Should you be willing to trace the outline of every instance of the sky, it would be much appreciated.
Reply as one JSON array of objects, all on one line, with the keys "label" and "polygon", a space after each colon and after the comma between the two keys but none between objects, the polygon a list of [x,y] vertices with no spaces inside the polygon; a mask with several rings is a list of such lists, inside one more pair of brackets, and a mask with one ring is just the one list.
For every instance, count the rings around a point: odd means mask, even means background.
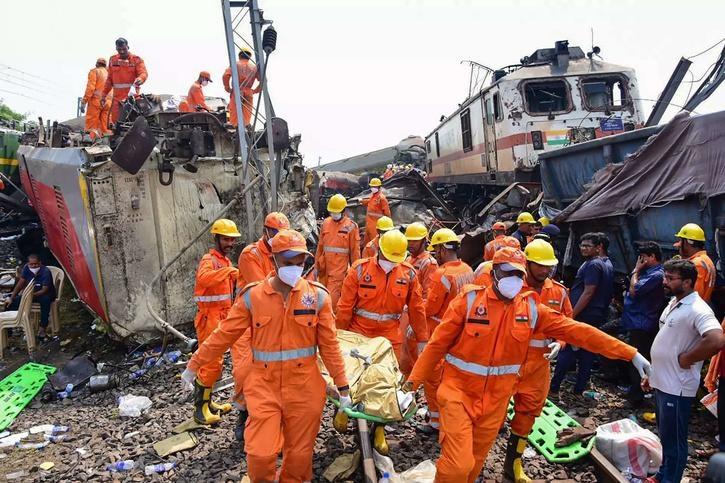
[{"label": "sky", "polygon": [[[647,115],[681,56],[688,57],[701,52],[725,37],[725,2],[702,0],[575,1],[371,0],[259,0],[278,33],[277,50],[270,56],[268,80],[276,114],[287,121],[291,133],[301,133],[305,163],[311,166],[390,146],[409,135],[428,135],[442,114],[450,114],[468,95],[469,69],[460,61],[470,59],[492,67],[514,64],[538,48],[553,47],[555,41],[566,39],[588,52],[593,38],[605,61],[636,68],[641,98]],[[204,89],[207,96],[224,96],[221,75],[228,64],[220,0],[156,0],[142,3],[99,0],[37,0],[30,2],[0,0],[1,5],[12,3],[12,22],[3,21],[0,57],[0,98],[9,106],[34,118],[65,120],[75,116],[77,97],[83,94],[87,74],[99,56],[113,55],[115,37],[127,37],[132,52],[144,58],[150,75],[141,92],[185,94],[201,69],[210,71],[214,82]],[[695,58],[686,81],[700,79],[722,50],[722,44]],[[725,85],[697,109],[698,114],[725,109]],[[683,104],[693,83],[683,83],[672,103]],[[679,110],[673,106],[665,114],[665,121]],[[242,33],[250,39],[248,23]]]}]

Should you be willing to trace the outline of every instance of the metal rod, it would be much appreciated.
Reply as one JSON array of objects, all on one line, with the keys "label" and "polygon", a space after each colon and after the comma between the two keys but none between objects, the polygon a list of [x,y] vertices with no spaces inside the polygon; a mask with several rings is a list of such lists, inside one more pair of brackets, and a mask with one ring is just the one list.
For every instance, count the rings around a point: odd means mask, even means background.
[{"label": "metal rod", "polygon": [[683,57],[679,62],[657,100],[650,115],[645,124],[646,127],[656,125],[661,120],[673,97],[690,67],[693,62]]}]

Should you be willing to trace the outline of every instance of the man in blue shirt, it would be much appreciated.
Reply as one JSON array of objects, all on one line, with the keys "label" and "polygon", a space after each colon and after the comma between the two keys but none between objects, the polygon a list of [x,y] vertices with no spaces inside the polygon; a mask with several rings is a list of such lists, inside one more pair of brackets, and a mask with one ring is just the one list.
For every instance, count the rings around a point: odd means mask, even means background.
[{"label": "man in blue shirt", "polygon": [[10,298],[8,310],[18,310],[21,297],[20,293],[31,281],[34,285],[33,298],[33,302],[39,303],[40,307],[40,325],[38,333],[38,338],[43,340],[46,336],[46,330],[49,323],[50,307],[56,295],[52,275],[49,269],[41,263],[40,258],[34,254],[28,255],[28,262],[23,268],[18,282],[12,292]]},{"label": "man in blue shirt", "polygon": [[[573,319],[599,327],[605,322],[613,291],[613,266],[607,255],[609,241],[606,234],[598,232],[584,234],[580,240],[580,251],[585,260],[578,271],[570,292],[570,299],[573,306]],[[567,372],[576,361],[578,365],[578,374],[574,392],[579,395],[587,388],[595,354],[588,351],[568,345],[560,353],[552,379],[550,391],[555,394],[559,391],[562,382]]]},{"label": "man in blue shirt", "polygon": [[[661,263],[662,259],[662,253],[660,248],[654,241],[642,242],[638,247],[638,259],[634,270],[631,276],[629,288],[625,293],[621,325],[622,329],[628,332],[629,342],[632,346],[636,347],[639,353],[649,360],[651,347],[658,330],[660,315],[665,307],[665,297],[663,281],[664,277],[664,271]],[[634,408],[641,406],[644,400],[644,395],[640,385],[640,378],[638,373],[630,374],[630,386],[628,398]]]}]

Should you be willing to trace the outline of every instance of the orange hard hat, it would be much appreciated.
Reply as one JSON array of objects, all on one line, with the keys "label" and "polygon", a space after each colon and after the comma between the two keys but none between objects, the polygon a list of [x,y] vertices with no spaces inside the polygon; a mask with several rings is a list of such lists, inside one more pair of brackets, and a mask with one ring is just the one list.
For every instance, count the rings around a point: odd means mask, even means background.
[{"label": "orange hard hat", "polygon": [[521,249],[521,245],[519,241],[515,238],[511,236],[504,236],[504,237],[498,240],[498,242],[503,244],[505,248],[506,247],[509,247],[517,249]]},{"label": "orange hard hat", "polygon": [[506,229],[506,227],[504,223],[499,221],[497,222],[495,222],[492,227],[492,230],[501,231],[505,231]]},{"label": "orange hard hat", "polygon": [[297,231],[289,229],[281,229],[270,241],[271,253],[280,254],[286,258],[292,258],[298,255],[303,254],[312,255],[307,249],[306,241],[303,236]]},{"label": "orange hard hat", "polygon": [[495,253],[492,261],[494,265],[508,264],[514,269],[518,270],[524,273],[526,272],[526,258],[524,254],[521,250],[508,246],[500,249]]},{"label": "orange hard hat", "polygon": [[265,217],[264,224],[265,227],[278,230],[285,230],[290,228],[290,223],[287,217],[283,213],[279,212],[271,212]]},{"label": "orange hard hat", "polygon": [[101,57],[99,58],[97,58],[96,64],[103,64],[104,66],[107,65],[107,62],[105,58]]},{"label": "orange hard hat", "polygon": [[205,79],[206,79],[210,82],[213,82],[210,74],[208,71],[202,71],[199,73],[199,77]]}]

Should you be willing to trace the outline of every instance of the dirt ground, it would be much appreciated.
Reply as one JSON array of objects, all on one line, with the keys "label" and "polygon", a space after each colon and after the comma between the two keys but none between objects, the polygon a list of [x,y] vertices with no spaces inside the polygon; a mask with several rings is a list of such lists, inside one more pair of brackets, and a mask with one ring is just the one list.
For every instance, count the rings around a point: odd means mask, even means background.
[{"label": "dirt ground", "polygon": [[[179,452],[163,460],[157,457],[152,444],[169,436],[172,428],[190,417],[193,405],[185,400],[178,378],[183,369],[185,355],[178,363],[161,365],[137,381],[129,380],[127,368],[119,372],[120,387],[91,395],[87,387],[78,388],[69,399],[41,402],[40,395],[20,414],[8,430],[16,433],[37,424],[54,423],[72,427],[65,441],[50,444],[42,450],[5,449],[0,455],[0,479],[19,470],[27,472],[17,481],[240,481],[246,469],[243,453],[232,432],[236,417],[234,413],[225,416],[221,424],[210,430],[196,432],[200,443],[193,449]],[[103,373],[114,370],[109,364],[123,365],[127,349],[111,340],[105,334],[92,329],[93,319],[75,299],[71,288],[63,294],[62,330],[59,338],[46,344],[38,353],[37,361],[60,367],[75,354],[87,352],[97,361],[107,363]],[[439,453],[438,441],[415,430],[420,420],[417,415],[412,421],[388,427],[388,441],[396,471],[403,471],[427,459],[436,459]],[[576,409],[579,415],[589,415],[599,424],[636,415],[641,425],[656,432],[656,428],[641,419],[641,411],[630,410],[615,385],[594,378],[594,387],[605,396],[603,400],[575,408],[568,396],[563,396],[565,409]],[[322,427],[315,446],[314,481],[324,481],[321,475],[337,456],[355,451],[356,445],[354,434],[340,435],[331,428],[331,410],[328,406],[325,412]],[[686,477],[697,481],[707,464],[699,452],[714,449],[715,419],[697,404],[690,426],[690,456]],[[582,482],[597,482],[593,467],[587,460],[568,465],[551,465],[541,456],[537,454],[524,459],[529,477],[549,481],[566,480]],[[125,393],[149,397],[154,403],[148,412],[137,418],[122,418],[118,415],[117,398]],[[481,480],[501,481],[507,430],[505,426],[489,456]],[[4,363],[0,369],[3,377],[28,359],[20,336],[12,337]],[[143,466],[164,461],[176,462],[178,466],[165,474],[146,477],[143,472]],[[132,458],[137,463],[134,470],[122,473],[110,473],[104,469],[109,463]],[[39,470],[39,464],[52,461],[55,465],[50,471]],[[231,397],[231,388],[216,394],[222,399]],[[224,378],[230,374],[230,363],[226,359]],[[363,481],[359,474],[350,481]]]}]

